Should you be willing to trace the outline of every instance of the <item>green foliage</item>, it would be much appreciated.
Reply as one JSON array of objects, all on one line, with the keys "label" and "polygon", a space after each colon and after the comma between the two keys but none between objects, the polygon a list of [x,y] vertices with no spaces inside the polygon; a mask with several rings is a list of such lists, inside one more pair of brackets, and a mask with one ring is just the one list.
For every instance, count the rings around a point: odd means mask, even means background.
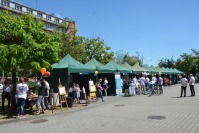
[{"label": "green foliage", "polygon": [[59,38],[58,38],[52,34],[45,32],[43,29],[44,24],[39,20],[34,20],[32,16],[31,15],[27,15],[19,16],[10,15],[9,12],[1,12],[0,15],[0,43],[1,41],[0,48],[0,55],[1,69],[8,71],[16,71],[18,67],[35,72],[39,71],[41,67],[44,67],[48,69],[51,68],[51,63],[57,62],[59,58],[58,59],[58,54],[60,50],[60,47]]},{"label": "green foliage", "polygon": [[183,71],[187,73],[191,73],[195,74],[199,73],[199,51],[192,49],[191,48],[192,53],[190,54],[184,53],[180,56],[181,57],[177,59],[175,66],[176,68]]},{"label": "green foliage", "polygon": [[116,51],[115,54],[115,59],[117,63],[122,64],[126,62],[131,66],[132,66],[136,63],[138,62],[141,66],[143,64],[140,62],[142,62],[139,55],[138,56],[139,52],[136,52],[137,56],[129,56],[129,53],[122,51],[124,50],[118,50],[120,51]]},{"label": "green foliage", "polygon": [[166,67],[170,68],[174,68],[175,62],[173,59],[173,58],[169,59],[161,59],[159,63],[158,64],[159,67],[163,67],[168,68]]},{"label": "green foliage", "polygon": [[93,58],[94,58],[103,64],[105,64],[109,62],[109,61],[113,59],[114,53],[112,52],[109,53],[108,51],[112,48],[110,47],[105,45],[104,43],[105,42],[101,40],[100,37],[96,37],[98,38],[88,39],[86,39],[84,40],[84,44],[86,52],[87,59],[88,61],[92,59]]}]

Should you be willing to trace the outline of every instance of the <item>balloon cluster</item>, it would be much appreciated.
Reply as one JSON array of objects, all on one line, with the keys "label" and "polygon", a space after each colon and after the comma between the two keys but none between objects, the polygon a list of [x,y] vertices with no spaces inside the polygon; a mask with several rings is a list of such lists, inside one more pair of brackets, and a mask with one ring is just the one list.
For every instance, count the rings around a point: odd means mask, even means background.
[{"label": "balloon cluster", "polygon": [[41,70],[40,70],[43,77],[49,77],[50,76],[50,72],[45,70],[47,69],[45,68],[41,68]]}]

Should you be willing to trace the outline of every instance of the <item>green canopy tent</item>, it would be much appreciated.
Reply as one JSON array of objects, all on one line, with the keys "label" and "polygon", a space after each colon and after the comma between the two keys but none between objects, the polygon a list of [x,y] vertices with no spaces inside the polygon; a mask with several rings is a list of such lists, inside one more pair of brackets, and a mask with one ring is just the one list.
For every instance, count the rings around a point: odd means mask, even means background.
[{"label": "green canopy tent", "polygon": [[122,63],[122,66],[132,71],[133,71],[132,65],[131,67],[126,61],[123,65]]},{"label": "green canopy tent", "polygon": [[184,74],[184,72],[177,70],[179,69],[174,68],[173,71],[177,74]]},{"label": "green canopy tent", "polygon": [[164,74],[173,74],[173,72],[168,69],[167,69],[164,67],[160,68],[164,71]]},{"label": "green canopy tent", "polygon": [[54,69],[65,69],[63,68],[68,69],[66,70],[70,73],[74,73],[89,72],[94,72],[95,70],[95,68],[90,67],[79,62],[72,57],[68,54],[69,55],[67,55],[58,63],[53,64],[52,67]]},{"label": "green canopy tent", "polygon": [[175,74],[172,68],[167,68],[169,67],[165,68],[166,70],[170,72],[170,74]]},{"label": "green canopy tent", "polygon": [[[113,76],[110,76],[114,78],[111,78],[115,80],[114,84],[112,84],[113,86],[112,85],[110,92],[111,90],[111,93],[117,96],[120,96],[122,93],[121,83],[122,84],[120,77],[121,79],[120,74],[121,73],[126,73],[124,74],[131,73],[131,69],[130,71],[129,69],[122,66],[118,64],[114,61],[111,61],[104,66],[108,67],[110,69],[114,70],[115,74],[110,74]],[[113,80],[112,81],[113,83]]]},{"label": "green canopy tent", "polygon": [[112,70],[114,70],[114,72],[125,73],[131,73],[131,70],[120,65],[113,61],[111,61],[105,65],[107,67]]},{"label": "green canopy tent", "polygon": [[158,67],[151,66],[150,68],[151,68],[158,72],[158,74],[162,74],[163,73],[162,69],[161,69]]},{"label": "green canopy tent", "polygon": [[[89,67],[95,70],[96,71],[98,71],[98,73],[114,73],[114,70],[107,67],[102,64],[95,59],[94,58],[92,59],[84,65],[88,67]],[[94,74],[94,71],[93,72]]]},{"label": "green canopy tent", "polygon": [[138,74],[142,74],[144,72],[150,72],[150,71],[139,66],[139,63],[138,62],[132,66],[132,73]]},{"label": "green canopy tent", "polygon": [[149,72],[153,74],[158,74],[160,72],[156,70],[151,67],[149,67],[145,65],[141,67],[144,67],[142,68],[149,70],[147,71],[151,71]]},{"label": "green canopy tent", "polygon": [[87,66],[79,62],[72,57],[68,54],[62,59],[61,59],[59,63],[54,63],[56,64],[51,65],[53,69],[51,72],[51,76],[48,78],[46,79],[48,80],[51,87],[53,89],[56,91],[59,84],[58,78],[60,78],[61,84],[65,86],[67,89],[68,92],[68,88],[71,81],[70,82],[72,76],[69,74],[74,73],[85,73],[94,72],[95,70],[96,69]]}]

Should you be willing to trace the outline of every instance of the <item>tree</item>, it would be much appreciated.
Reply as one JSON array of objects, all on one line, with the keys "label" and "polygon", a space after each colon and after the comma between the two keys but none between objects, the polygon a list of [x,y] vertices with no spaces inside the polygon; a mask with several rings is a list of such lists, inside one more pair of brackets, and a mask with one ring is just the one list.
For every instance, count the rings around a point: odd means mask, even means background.
[{"label": "tree", "polygon": [[185,72],[188,74],[190,73],[195,74],[197,74],[199,71],[199,67],[198,69],[199,63],[199,51],[192,49],[190,50],[194,53],[189,54],[185,53],[184,52],[181,56],[180,54],[180,58],[177,59],[175,66],[176,68]]},{"label": "tree", "polygon": [[165,58],[165,59],[162,58],[158,64],[159,67],[163,67],[168,68],[166,67],[170,68],[174,68],[175,62],[173,59],[174,58],[168,59]]},{"label": "tree", "polygon": [[128,56],[128,52],[124,52],[123,50],[118,50],[120,51],[116,51],[115,54],[115,59],[117,63],[121,64],[125,63],[126,60]]},{"label": "tree", "polygon": [[134,56],[127,56],[126,58],[126,62],[131,66],[132,66],[138,62],[141,62]]},{"label": "tree", "polygon": [[84,44],[86,52],[87,59],[88,61],[92,59],[93,58],[94,58],[100,62],[100,63],[105,64],[109,62],[109,61],[113,59],[114,53],[112,52],[109,53],[108,51],[111,49],[110,47],[105,45],[104,43],[105,42],[101,40],[100,37],[96,37],[98,38],[88,39],[87,37],[84,41]]},{"label": "tree", "polygon": [[16,73],[18,69],[18,68],[27,70],[31,70],[33,72],[37,72],[43,67],[47,68],[47,69],[51,68],[51,63],[57,62],[59,60],[58,55],[60,48],[59,37],[55,36],[52,34],[48,33],[43,30],[44,25],[41,21],[37,19],[32,19],[34,18],[30,15],[25,15],[19,16],[11,14],[6,11],[0,12],[0,60],[1,63],[0,68],[2,70],[11,71],[12,73],[14,90],[15,90],[16,84]]},{"label": "tree", "polygon": [[[84,62],[84,64],[87,60],[86,52],[84,44],[84,39],[83,37],[74,35],[73,39],[71,39],[70,34],[66,34],[65,32],[58,32],[56,33],[60,36],[61,40],[61,50],[59,54],[59,58],[63,58],[64,57],[68,54],[70,54],[72,57],[81,62]],[[74,31],[75,33],[77,32],[75,31]]]},{"label": "tree", "polygon": [[137,55],[135,56],[129,56],[129,53],[122,51],[124,50],[118,50],[120,51],[116,51],[115,54],[115,58],[117,63],[122,64],[126,62],[130,65],[132,66],[136,63],[138,62],[141,66],[141,61],[142,63],[139,52],[136,52]]}]

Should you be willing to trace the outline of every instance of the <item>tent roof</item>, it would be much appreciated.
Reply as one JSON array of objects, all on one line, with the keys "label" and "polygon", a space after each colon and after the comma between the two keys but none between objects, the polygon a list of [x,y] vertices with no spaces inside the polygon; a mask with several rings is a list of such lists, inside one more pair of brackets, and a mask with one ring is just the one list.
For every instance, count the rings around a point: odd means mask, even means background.
[{"label": "tent roof", "polygon": [[104,66],[108,67],[110,69],[116,71],[114,72],[127,73],[131,73],[131,69],[130,71],[129,69],[122,66],[118,64],[114,61],[111,61]]},{"label": "tent roof", "polygon": [[102,64],[95,59],[94,58],[92,59],[84,65],[91,67],[93,69],[94,69],[100,73],[113,73],[114,71],[114,70],[107,67]]},{"label": "tent roof", "polygon": [[175,68],[173,69],[174,73],[179,74],[184,74],[184,72],[178,70],[178,69]]},{"label": "tent roof", "polygon": [[139,73],[146,72],[150,72],[150,71],[146,69],[139,66],[138,62],[132,66],[132,69],[133,73]]},{"label": "tent roof", "polygon": [[133,71],[132,65],[131,67],[126,61],[123,65],[122,63],[122,66],[132,71]]},{"label": "tent roof", "polygon": [[153,67],[149,67],[145,65],[141,67],[143,67],[143,68],[148,70],[149,71],[154,74],[158,74],[160,72],[158,71],[157,70],[152,68]]},{"label": "tent roof", "polygon": [[67,55],[58,63],[53,64],[52,67],[54,69],[60,69],[67,68],[68,70],[68,72],[74,73],[87,72],[91,72],[95,71],[93,68],[86,66],[83,64],[79,62],[72,57],[68,54],[69,55]]}]

